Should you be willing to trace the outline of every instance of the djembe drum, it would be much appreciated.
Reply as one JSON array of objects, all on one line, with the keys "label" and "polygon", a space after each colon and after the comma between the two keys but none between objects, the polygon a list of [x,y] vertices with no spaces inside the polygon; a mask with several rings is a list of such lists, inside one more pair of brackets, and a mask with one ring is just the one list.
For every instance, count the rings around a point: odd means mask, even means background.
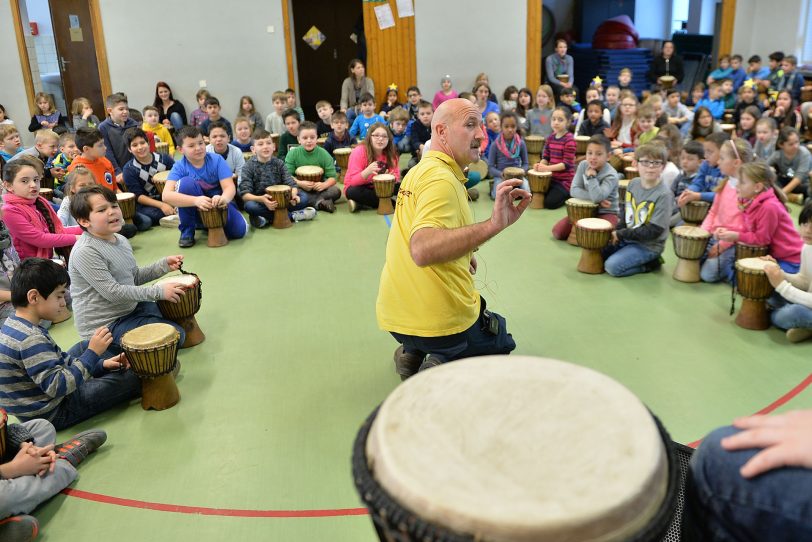
[{"label": "djembe drum", "polygon": [[392,198],[394,194],[395,184],[395,176],[390,174],[379,174],[374,176],[372,180],[374,189],[379,201],[377,212],[380,215],[386,215],[393,214],[394,210],[391,197]]},{"label": "djembe drum", "polygon": [[293,225],[287,212],[291,202],[291,187],[286,185],[274,185],[266,188],[266,193],[273,198],[277,203],[277,207],[274,212],[274,216],[272,226],[277,229],[283,229],[291,227]]},{"label": "djembe drum", "polygon": [[740,310],[735,320],[736,324],[745,329],[760,330],[769,328],[770,322],[766,301],[774,290],[764,270],[764,266],[775,263],[770,261],[757,258],[744,258],[735,262],[736,276],[736,286],[739,293],[743,298]]},{"label": "djembe drum", "polygon": [[682,282],[691,283],[700,282],[700,260],[704,255],[710,239],[710,234],[701,228],[693,226],[677,226],[672,231],[673,237],[674,251],[678,259],[673,275],[674,279]]},{"label": "djembe drum", "polygon": [[623,205],[630,180],[631,179],[620,179],[618,182],[618,194],[619,204]]},{"label": "djembe drum", "polygon": [[600,274],[604,272],[604,260],[602,254],[603,248],[607,246],[611,238],[611,234],[614,228],[609,221],[599,218],[585,218],[577,221],[574,228],[578,245],[582,248],[582,253],[577,268],[578,272],[589,274]]},{"label": "djembe drum", "polygon": [[769,253],[769,246],[748,244],[740,242],[737,242],[735,248],[735,259],[738,260],[746,258],[758,258],[762,256],[767,256]]},{"label": "djembe drum", "polygon": [[576,148],[576,156],[583,156],[586,154],[588,145],[591,138],[588,136],[575,136]]},{"label": "djembe drum", "polygon": [[352,152],[350,148],[340,148],[334,150],[333,154],[337,165],[340,169],[338,181],[343,183],[348,166],[350,154]]},{"label": "djembe drum", "polygon": [[172,325],[164,323],[151,323],[129,331],[122,336],[120,343],[130,363],[130,368],[142,380],[142,392],[141,401],[143,410],[165,410],[178,403],[180,396],[173,374],[177,364],[177,353],[180,334]]},{"label": "djembe drum", "polygon": [[317,144],[318,146],[323,148],[325,143],[326,143],[327,137],[325,136],[323,137],[319,137],[317,140]]},{"label": "djembe drum", "polygon": [[155,145],[156,151],[157,153],[162,155],[169,156],[169,143],[167,142],[158,142],[156,141]]},{"label": "djembe drum", "polygon": [[307,165],[296,168],[294,175],[297,179],[304,181],[317,182],[321,182],[324,175],[324,171],[320,166]]},{"label": "djembe drum", "polygon": [[596,218],[599,205],[591,201],[575,198],[570,198],[565,202],[567,210],[567,215],[572,226],[567,242],[574,246],[579,246],[577,242],[575,226],[580,219],[587,218]]},{"label": "djembe drum", "polygon": [[560,75],[556,75],[557,80],[564,84],[569,82],[569,75],[567,74],[558,74]]},{"label": "djembe drum", "polygon": [[502,180],[513,179],[517,179],[524,180],[526,175],[525,169],[518,167],[505,167],[502,172]]},{"label": "djembe drum", "polygon": [[626,180],[630,180],[638,177],[639,175],[639,171],[637,167],[632,166],[628,166],[624,168],[624,176]]},{"label": "djembe drum", "polygon": [[135,206],[136,199],[135,194],[127,192],[117,192],[116,197],[124,219],[126,224],[133,224],[133,220],[136,210],[136,204]]},{"label": "djembe drum", "polygon": [[514,355],[477,357],[447,363],[410,378],[395,389],[361,427],[353,446],[352,471],[357,491],[370,512],[378,538],[385,542],[464,541],[615,541],[658,542],[673,534],[679,539],[682,488],[689,451],[674,444],[660,422],[633,393],[617,381],[588,368],[555,360]]},{"label": "djembe drum", "polygon": [[[733,119],[734,111],[736,110],[732,109],[725,109],[724,112],[722,120],[725,123],[732,123]],[[723,127],[724,125],[725,124],[720,125]],[[735,129],[735,124],[734,127]]]},{"label": "djembe drum", "polygon": [[48,200],[49,201],[53,201],[54,193],[53,189],[49,188],[40,188],[39,193],[40,196]]},{"label": "djembe drum", "polygon": [[203,210],[197,209],[203,226],[207,229],[207,245],[210,247],[222,247],[229,243],[224,230],[228,215],[228,206],[224,207],[215,207],[209,210]]},{"label": "djembe drum", "polygon": [[274,149],[278,150],[279,146],[280,134],[276,133],[272,133],[271,136],[274,147]]},{"label": "djembe drum", "polygon": [[166,277],[155,283],[160,286],[167,282],[180,283],[184,289],[184,293],[181,295],[178,303],[160,299],[157,303],[160,312],[164,317],[177,323],[183,328],[186,336],[182,348],[187,348],[199,344],[205,340],[205,336],[198,324],[195,315],[200,309],[202,301],[202,284],[197,274],[183,272],[183,274]]},{"label": "djembe drum", "polygon": [[527,135],[524,140],[527,148],[528,156],[528,162],[532,165],[540,161],[543,150],[545,139],[543,136],[535,135]]},{"label": "djembe drum", "polygon": [[163,191],[170,172],[169,170],[164,170],[155,173],[152,178],[151,182],[160,196],[162,196]]},{"label": "djembe drum", "polygon": [[735,133],[736,125],[732,123],[724,123],[719,125],[723,132],[724,132],[731,136]]},{"label": "djembe drum", "polygon": [[804,103],[812,101],[812,86],[808,85],[802,87],[801,92],[801,103]]},{"label": "djembe drum", "polygon": [[532,194],[532,198],[529,207],[535,209],[543,209],[546,195],[549,190],[551,184],[552,174],[551,172],[543,172],[532,170],[527,171],[527,176]]},{"label": "djembe drum", "polygon": [[660,84],[663,90],[668,90],[674,87],[676,80],[675,76],[669,75],[664,75],[659,78]]},{"label": "djembe drum", "polygon": [[686,225],[699,226],[703,222],[709,211],[710,207],[710,203],[703,201],[691,201],[679,208],[681,217],[686,224]]}]

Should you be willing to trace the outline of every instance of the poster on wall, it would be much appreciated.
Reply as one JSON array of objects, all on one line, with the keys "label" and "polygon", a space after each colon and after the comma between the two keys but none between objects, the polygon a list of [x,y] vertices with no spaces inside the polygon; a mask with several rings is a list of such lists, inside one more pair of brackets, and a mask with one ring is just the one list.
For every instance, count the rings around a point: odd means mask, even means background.
[{"label": "poster on wall", "polygon": [[413,0],[396,0],[398,14],[400,18],[410,17],[414,17],[414,11]]},{"label": "poster on wall", "polygon": [[396,26],[393,13],[391,8],[389,4],[383,4],[375,7],[374,9],[380,30],[382,30]]}]

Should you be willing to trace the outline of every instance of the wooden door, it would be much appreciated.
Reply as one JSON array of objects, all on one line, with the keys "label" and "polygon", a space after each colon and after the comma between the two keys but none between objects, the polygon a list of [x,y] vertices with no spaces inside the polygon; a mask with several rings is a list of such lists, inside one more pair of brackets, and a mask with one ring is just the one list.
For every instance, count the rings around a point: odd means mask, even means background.
[{"label": "wooden door", "polygon": [[91,16],[89,0],[59,0],[50,2],[51,16],[66,104],[69,109],[73,100],[78,97],[85,97],[90,101],[97,116],[103,120],[105,116],[104,99],[97,58],[96,41]]},{"label": "wooden door", "polygon": [[[367,66],[367,75],[375,81],[376,104],[382,103],[388,86],[394,82],[399,88],[399,99],[402,104],[407,100],[405,94],[408,87],[417,83],[414,16],[400,18],[394,0],[386,0],[386,2],[364,2],[365,33],[367,40],[369,55]],[[395,26],[380,30],[374,8],[388,2],[395,20]],[[431,100],[431,94],[425,93],[424,98]],[[438,48],[443,47],[438,40]]]},{"label": "wooden door", "polygon": [[[363,20],[361,0],[338,2],[334,0],[293,0],[292,5],[294,35],[290,36],[295,45],[299,88],[298,96],[306,118],[316,120],[315,103],[320,100],[329,100],[338,111],[342,81],[348,76],[348,64],[353,58],[365,56],[363,34]],[[314,25],[324,36],[324,42],[315,49],[302,39]],[[354,33],[356,40],[350,39]]]}]

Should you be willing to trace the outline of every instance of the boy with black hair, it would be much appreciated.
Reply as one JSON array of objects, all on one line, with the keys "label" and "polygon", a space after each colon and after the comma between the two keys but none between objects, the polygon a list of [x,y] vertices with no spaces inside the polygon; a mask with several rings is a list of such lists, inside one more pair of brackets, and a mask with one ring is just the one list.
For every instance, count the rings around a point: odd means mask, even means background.
[{"label": "boy with black hair", "polygon": [[290,149],[298,145],[298,141],[299,127],[301,123],[298,112],[292,109],[286,109],[282,116],[286,131],[279,137],[279,147],[277,157],[284,161]]},{"label": "boy with black hair", "polygon": [[181,284],[171,281],[160,284],[147,284],[181,267],[183,259],[180,255],[163,258],[148,266],[138,267],[130,243],[118,233],[123,222],[115,194],[103,187],[91,186],[76,193],[71,200],[71,213],[84,231],[72,250],[68,268],[70,276],[75,325],[81,338],[86,339],[91,337],[95,328],[104,326],[109,338],[106,346],[111,353],[120,353],[120,339],[129,331],[149,323],[164,323],[172,325],[180,334],[180,345],[186,340],[183,327],[163,317],[155,302],[162,299],[177,303],[184,290]]},{"label": "boy with black hair", "polygon": [[106,151],[106,157],[113,166],[117,182],[123,182],[122,168],[132,158],[123,136],[124,132],[129,128],[138,126],[138,122],[130,118],[130,113],[127,96],[122,93],[114,93],[106,98],[106,109],[108,117],[98,125],[98,129],[102,134]]},{"label": "boy with black hair", "polygon": [[145,131],[139,128],[130,128],[124,134],[133,159],[125,165],[123,172],[124,180],[128,191],[136,195],[136,212],[149,217],[153,225],[158,225],[163,217],[175,215],[175,208],[161,201],[161,195],[152,183],[153,176],[160,171],[170,170],[174,164],[174,160],[170,156],[150,151],[149,144]]},{"label": "boy with black hair", "polygon": [[208,117],[201,125],[200,129],[204,136],[208,136],[211,124],[218,121],[223,123],[225,126],[229,141],[233,139],[233,133],[231,123],[226,119],[220,115],[221,108],[219,100],[216,97],[210,96],[205,101],[206,110]]},{"label": "boy with black hair", "polygon": [[560,101],[559,106],[567,108],[570,112],[570,117],[575,121],[582,107],[577,103],[575,96],[576,90],[572,87],[567,88],[563,88],[560,93]]},{"label": "boy with black hair", "polygon": [[674,198],[673,203],[673,211],[670,224],[672,228],[683,223],[678,205],[678,202],[681,195],[696,179],[705,156],[703,143],[695,141],[689,141],[684,145],[680,155],[680,172],[673,182],[672,186],[672,190]]},{"label": "boy with black hair", "polygon": [[605,129],[609,128],[603,117],[604,106],[602,100],[592,100],[587,104],[586,117],[586,121],[582,122],[577,135],[584,136],[589,136],[602,135]]},{"label": "boy with black hair", "polygon": [[756,84],[767,78],[770,72],[770,69],[762,66],[762,58],[758,55],[752,55],[748,60],[748,68],[745,74],[745,79],[752,79]]},{"label": "boy with black hair", "polygon": [[203,225],[196,209],[209,210],[218,207],[227,209],[227,216],[224,228],[227,239],[238,239],[244,237],[247,231],[247,224],[233,200],[236,194],[236,189],[233,179],[233,173],[223,158],[214,153],[207,153],[200,129],[192,127],[185,127],[178,132],[177,139],[183,158],[175,163],[168,177],[162,196],[163,201],[172,206],[178,208],[180,236],[179,243],[180,248],[189,248],[195,244],[195,230]]},{"label": "boy with black hair", "polygon": [[[126,356],[118,355],[105,359],[101,358],[114,339],[107,327],[89,328],[84,338],[87,342],[80,342],[66,353],[59,348],[47,331],[39,325],[40,320],[58,320],[66,309],[65,295],[71,279],[63,266],[47,259],[29,258],[20,263],[11,281],[11,300],[16,313],[8,318],[0,331],[0,370],[5,375],[0,388],[0,405],[23,422],[41,417],[48,420],[59,430],[81,422],[118,404],[139,396],[141,387],[139,378],[129,371],[120,372],[128,366]],[[74,311],[78,303],[74,297]]]},{"label": "boy with black hair", "polygon": [[772,88],[775,89],[778,81],[783,75],[783,70],[781,64],[785,56],[783,52],[777,51],[770,54],[768,58],[769,73],[766,78],[767,86],[765,90]]},{"label": "boy with black hair", "polygon": [[417,86],[410,86],[407,90],[407,103],[402,106],[408,112],[410,120],[417,120],[419,105],[422,100],[421,92]]},{"label": "boy with black hair", "polygon": [[386,120],[380,115],[375,113],[375,99],[373,95],[368,93],[363,93],[359,99],[360,111],[349,130],[350,136],[362,140],[366,138],[367,130],[372,124],[379,123],[386,124]]},{"label": "boy with black hair", "polygon": [[[317,134],[315,124],[306,120],[298,129],[298,140],[300,145],[290,150],[285,159],[285,164],[289,173],[293,176],[301,192],[307,196],[307,200],[313,208],[331,213],[335,212],[335,203],[341,196],[341,191],[336,185],[336,171],[333,159],[327,151],[317,145]],[[306,165],[314,165],[323,169],[323,181],[308,181],[296,178],[296,169]]]}]

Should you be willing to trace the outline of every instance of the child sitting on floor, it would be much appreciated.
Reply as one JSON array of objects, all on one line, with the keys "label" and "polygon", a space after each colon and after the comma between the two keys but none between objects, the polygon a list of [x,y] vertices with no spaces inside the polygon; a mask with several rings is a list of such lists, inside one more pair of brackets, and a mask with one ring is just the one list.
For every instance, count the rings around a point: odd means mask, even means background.
[{"label": "child sitting on floor", "polygon": [[[125,165],[123,172],[127,190],[136,196],[136,212],[149,217],[153,226],[158,225],[163,217],[175,215],[175,209],[161,200],[161,195],[151,181],[157,172],[171,170],[174,165],[174,161],[170,156],[151,152],[149,146],[146,133],[139,128],[130,128],[125,133],[125,139],[133,156],[132,160]],[[122,229],[122,234],[127,236]]]},{"label": "child sitting on floor", "polygon": [[113,339],[112,332],[103,326],[88,329],[84,339],[90,342],[80,342],[64,354],[46,330],[39,326],[40,321],[58,319],[65,310],[65,295],[71,279],[63,266],[48,259],[30,258],[21,263],[11,280],[11,295],[16,314],[8,318],[0,331],[0,368],[6,376],[0,387],[0,405],[23,422],[41,417],[48,420],[59,430],[69,427],[92,417],[118,404],[139,396],[141,388],[140,379],[129,371],[120,372],[129,365],[124,354],[102,359]]},{"label": "child sitting on floor", "polygon": [[71,111],[73,118],[73,129],[77,130],[80,128],[97,128],[100,123],[99,119],[93,112],[93,110],[89,100],[83,97],[80,97],[73,100]]},{"label": "child sitting on floor", "polygon": [[[335,212],[335,203],[341,196],[341,190],[336,186],[336,172],[333,159],[325,149],[318,147],[316,127],[314,123],[305,120],[298,129],[298,139],[300,146],[292,149],[285,158],[285,164],[289,172],[294,178],[301,191],[306,194],[311,207],[331,213]],[[296,169],[306,165],[313,165],[323,168],[323,181],[310,181],[296,178]]]},{"label": "child sitting on floor", "polygon": [[[501,131],[491,146],[487,157],[489,174],[493,180],[490,192],[491,199],[495,199],[498,186],[502,181],[503,170],[508,167],[517,167],[526,172],[529,166],[526,146],[518,132],[518,120],[514,112],[501,113],[500,119],[501,125]],[[529,192],[530,188],[526,178],[522,183],[521,188]]]},{"label": "child sitting on floor", "polygon": [[174,156],[175,148],[173,140],[168,129],[159,121],[160,113],[157,107],[149,105],[142,109],[144,119],[141,128],[146,132],[150,132],[154,134],[157,140],[163,143],[168,143],[169,147],[169,156]]},{"label": "child sitting on floor", "polygon": [[0,124],[0,156],[3,160],[8,161],[14,157],[18,153],[23,151],[21,140],[18,128],[13,124]]},{"label": "child sitting on floor", "polygon": [[235,137],[231,142],[231,146],[236,147],[240,152],[244,153],[251,152],[251,147],[253,146],[253,142],[251,138],[251,134],[254,128],[249,118],[245,117],[236,117],[234,124]]},{"label": "child sitting on floor", "polygon": [[575,159],[576,144],[573,136],[569,131],[570,118],[568,108],[558,107],[553,112],[551,121],[553,130],[544,147],[541,161],[534,166],[535,171],[547,171],[552,172],[552,181],[544,203],[546,209],[556,209],[562,206],[568,197],[575,171],[574,163]]}]

